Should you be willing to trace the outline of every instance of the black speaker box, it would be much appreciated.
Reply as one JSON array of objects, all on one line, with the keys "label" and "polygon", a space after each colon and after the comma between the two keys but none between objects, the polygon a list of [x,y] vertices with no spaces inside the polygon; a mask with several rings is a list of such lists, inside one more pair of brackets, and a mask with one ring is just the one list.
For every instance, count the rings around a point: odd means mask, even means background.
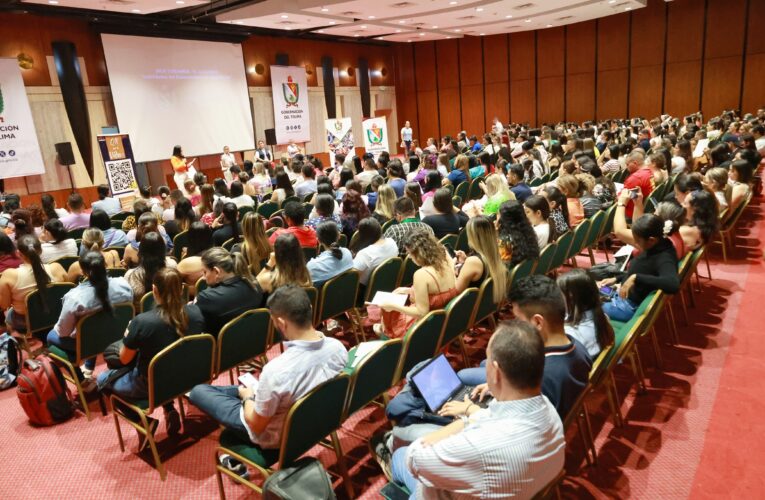
[{"label": "black speaker box", "polygon": [[266,139],[266,144],[270,146],[272,146],[277,145],[276,132],[274,128],[269,128],[271,129],[265,129],[264,131]]},{"label": "black speaker box", "polygon": [[72,143],[66,142],[62,143],[56,143],[55,146],[58,158],[58,162],[59,164],[68,166],[76,164],[71,144]]}]

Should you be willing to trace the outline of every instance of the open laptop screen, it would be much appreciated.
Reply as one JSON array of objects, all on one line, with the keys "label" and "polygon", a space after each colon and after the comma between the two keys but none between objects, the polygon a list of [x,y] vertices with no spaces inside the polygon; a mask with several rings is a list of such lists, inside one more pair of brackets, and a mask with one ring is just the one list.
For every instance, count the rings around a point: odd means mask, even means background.
[{"label": "open laptop screen", "polygon": [[438,411],[451,395],[461,387],[461,381],[449,363],[445,355],[441,354],[422,368],[412,376],[412,381],[422,395],[426,402],[429,410],[432,412]]}]

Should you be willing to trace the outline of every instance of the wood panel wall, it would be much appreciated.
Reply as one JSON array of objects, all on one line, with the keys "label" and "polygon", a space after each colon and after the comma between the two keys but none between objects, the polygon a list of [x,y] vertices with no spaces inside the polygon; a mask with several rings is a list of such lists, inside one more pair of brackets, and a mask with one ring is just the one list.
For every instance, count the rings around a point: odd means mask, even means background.
[{"label": "wood panel wall", "polygon": [[[486,130],[495,116],[504,121],[534,124],[640,116],[650,118],[663,113],[681,116],[700,110],[708,117],[734,107],[750,113],[765,105],[765,21],[765,2],[761,0],[648,0],[647,7],[595,20],[535,31],[409,44],[395,49],[397,74],[396,79],[399,120],[417,120],[423,130],[414,129],[421,141],[437,132],[441,136],[465,130],[470,134],[479,134]],[[437,98],[432,98],[432,79],[420,73],[423,68],[437,71]],[[406,69],[414,58],[418,79],[411,78]],[[419,104],[420,96],[427,100]]]}]

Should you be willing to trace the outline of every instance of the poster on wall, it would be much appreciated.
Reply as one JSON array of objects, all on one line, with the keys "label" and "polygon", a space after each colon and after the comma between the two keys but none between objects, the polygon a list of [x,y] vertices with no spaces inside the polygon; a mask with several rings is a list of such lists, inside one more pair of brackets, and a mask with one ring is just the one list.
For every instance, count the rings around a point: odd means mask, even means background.
[{"label": "poster on wall", "polygon": [[107,181],[114,197],[123,197],[134,196],[138,185],[136,178],[133,157],[133,153],[128,134],[110,134],[106,135],[98,135],[97,138],[102,158],[104,163]]},{"label": "poster on wall", "polygon": [[354,153],[354,140],[352,130],[352,125],[351,118],[337,118],[325,120],[325,127],[328,147],[330,154],[330,164],[334,166],[334,159],[336,154],[342,154],[347,156]]},{"label": "poster on wall", "polygon": [[385,117],[375,117],[363,121],[362,124],[365,148],[367,152],[373,154],[376,161],[382,151],[389,151],[387,133],[387,121]]},{"label": "poster on wall", "polygon": [[35,128],[19,64],[16,58],[0,58],[0,178],[11,178],[45,173],[45,169]]},{"label": "poster on wall", "polygon": [[274,120],[277,144],[281,145],[287,144],[291,141],[295,143],[302,143],[310,141],[310,126],[308,92],[305,70],[303,67],[287,66],[271,66],[272,95],[274,108]]}]

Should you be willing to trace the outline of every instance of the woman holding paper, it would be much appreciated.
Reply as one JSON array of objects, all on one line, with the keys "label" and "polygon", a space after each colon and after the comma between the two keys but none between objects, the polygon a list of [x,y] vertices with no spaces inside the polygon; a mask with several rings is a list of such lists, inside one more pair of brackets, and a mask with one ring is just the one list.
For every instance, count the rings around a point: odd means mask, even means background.
[{"label": "woman holding paper", "polygon": [[424,231],[413,231],[405,241],[406,251],[419,268],[414,274],[412,288],[401,287],[394,290],[394,294],[409,295],[410,305],[401,305],[391,302],[385,302],[381,304],[383,323],[374,325],[375,332],[393,338],[403,337],[407,331],[416,321],[433,310],[443,308],[457,293],[454,263],[447,253],[445,247],[439,243],[431,233]]},{"label": "woman holding paper", "polygon": [[186,192],[184,185],[187,179],[193,179],[195,173],[195,170],[192,165],[196,159],[187,162],[186,158],[183,154],[180,144],[173,147],[173,153],[171,159],[170,159],[172,167],[174,171],[174,180],[178,189],[182,191],[185,196]]}]

